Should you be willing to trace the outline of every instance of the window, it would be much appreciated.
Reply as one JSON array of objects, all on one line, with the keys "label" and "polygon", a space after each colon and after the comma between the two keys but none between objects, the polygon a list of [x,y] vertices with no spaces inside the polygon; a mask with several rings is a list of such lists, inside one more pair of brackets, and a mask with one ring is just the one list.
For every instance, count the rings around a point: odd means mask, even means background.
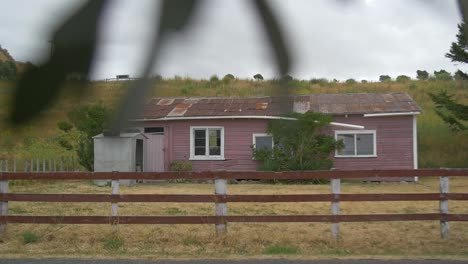
[{"label": "window", "polygon": [[254,133],[253,136],[253,146],[254,150],[259,150],[263,148],[268,148],[266,149],[271,150],[273,147],[273,138],[271,135],[263,133]]},{"label": "window", "polygon": [[369,130],[355,131],[351,130],[349,131],[335,131],[335,136],[336,140],[342,140],[344,144],[344,148],[337,150],[335,156],[338,157],[376,157],[376,134],[375,130]]},{"label": "window", "polygon": [[144,133],[149,133],[162,134],[160,135],[164,134],[164,127],[148,127],[144,128]]},{"label": "window", "polygon": [[224,159],[224,127],[191,127],[190,140],[190,159],[197,160],[215,160]]}]

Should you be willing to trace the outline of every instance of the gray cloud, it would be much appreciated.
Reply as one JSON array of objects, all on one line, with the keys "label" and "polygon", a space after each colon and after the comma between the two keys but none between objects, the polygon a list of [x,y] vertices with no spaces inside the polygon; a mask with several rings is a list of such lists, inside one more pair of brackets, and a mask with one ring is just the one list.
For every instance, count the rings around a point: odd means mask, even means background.
[{"label": "gray cloud", "polygon": [[[292,75],[299,78],[335,78],[343,80],[349,78],[377,79],[380,74],[388,74],[394,77],[403,74],[414,76],[417,69],[435,70],[444,69],[452,72],[457,69],[444,55],[454,40],[460,18],[455,1],[435,0],[429,1],[413,0],[400,0],[308,1],[304,0],[284,1],[272,0],[272,4],[279,16],[288,38],[294,61]],[[155,72],[170,77],[175,75],[199,78],[208,78],[214,74],[221,76],[228,73],[244,78],[250,78],[256,73],[261,73],[266,77],[274,77],[276,70],[269,47],[249,1],[210,0],[206,2],[194,23],[193,30],[182,36],[175,35],[165,44]],[[101,30],[103,34],[93,77],[99,79],[127,73],[137,77],[145,56],[151,32],[156,25],[152,18],[158,11],[156,2],[149,0],[132,1],[118,0],[110,2],[114,5],[106,16]],[[47,29],[65,12],[69,12],[84,1],[37,0],[33,1],[19,0],[3,4],[10,10],[0,17],[0,43],[18,60],[38,62],[48,50]]]}]

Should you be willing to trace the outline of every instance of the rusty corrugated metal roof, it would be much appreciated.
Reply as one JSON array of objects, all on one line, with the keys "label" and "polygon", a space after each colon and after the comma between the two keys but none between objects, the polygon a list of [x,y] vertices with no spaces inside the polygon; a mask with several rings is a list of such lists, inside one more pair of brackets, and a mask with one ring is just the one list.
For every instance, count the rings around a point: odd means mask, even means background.
[{"label": "rusty corrugated metal roof", "polygon": [[356,93],[352,94],[321,94],[301,95],[285,97],[252,97],[244,98],[236,97],[228,98],[224,97],[202,98],[152,98],[145,106],[144,119],[155,119],[167,117],[191,117],[214,116],[280,116],[293,111],[303,113],[309,111],[313,111],[337,115],[352,114],[390,113],[407,112],[420,112],[421,108],[416,103],[410,96],[404,93],[388,93],[384,94],[370,93]]}]

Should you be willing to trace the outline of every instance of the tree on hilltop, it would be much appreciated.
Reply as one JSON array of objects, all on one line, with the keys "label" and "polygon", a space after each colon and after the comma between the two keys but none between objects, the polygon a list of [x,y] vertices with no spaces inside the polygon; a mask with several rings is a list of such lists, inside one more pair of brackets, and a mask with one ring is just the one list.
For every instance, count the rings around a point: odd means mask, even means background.
[{"label": "tree on hilltop", "polygon": [[443,69],[439,70],[441,71],[434,71],[434,75],[436,80],[440,80],[445,81],[453,80],[453,78],[451,74],[445,70]]},{"label": "tree on hilltop", "polygon": [[417,73],[417,77],[415,77],[419,80],[428,80],[429,78],[429,73],[427,71],[423,70],[417,70],[416,73]]},{"label": "tree on hilltop", "polygon": [[256,74],[252,77],[256,80],[264,80],[263,76],[259,73]]},{"label": "tree on hilltop", "polygon": [[388,75],[380,75],[379,77],[379,81],[382,82],[384,82],[391,81],[391,77]]}]

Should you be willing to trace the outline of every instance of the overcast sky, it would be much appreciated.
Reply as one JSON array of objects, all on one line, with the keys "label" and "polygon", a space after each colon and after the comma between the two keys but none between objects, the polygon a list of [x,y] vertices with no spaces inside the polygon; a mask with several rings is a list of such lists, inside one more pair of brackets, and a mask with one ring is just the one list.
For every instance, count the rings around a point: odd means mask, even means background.
[{"label": "overcast sky", "polygon": [[[445,69],[453,73],[458,67],[465,71],[467,66],[455,65],[445,56],[456,36],[457,25],[461,20],[455,1],[443,0],[356,0],[352,1],[336,0],[290,0],[286,1],[271,1],[285,31],[294,60],[291,75],[299,79],[322,78],[345,80],[349,78],[375,80],[384,73],[394,77],[403,74],[414,77],[417,69],[430,71]],[[167,78],[175,76],[198,78],[208,78],[215,74],[221,77],[230,72],[239,78],[250,78],[258,72],[268,79],[276,76],[274,61],[263,32],[248,0],[207,0],[197,14],[193,27],[186,34],[175,36],[165,45],[155,71]],[[105,17],[99,51],[92,76],[93,80],[111,78],[118,74],[129,74],[135,77],[139,75],[153,24],[151,17],[157,15],[159,2],[150,0],[114,0]],[[82,4],[83,0],[0,0],[3,11],[0,17],[0,45],[8,50],[15,59],[40,64],[49,54],[50,29],[64,17]]]}]

